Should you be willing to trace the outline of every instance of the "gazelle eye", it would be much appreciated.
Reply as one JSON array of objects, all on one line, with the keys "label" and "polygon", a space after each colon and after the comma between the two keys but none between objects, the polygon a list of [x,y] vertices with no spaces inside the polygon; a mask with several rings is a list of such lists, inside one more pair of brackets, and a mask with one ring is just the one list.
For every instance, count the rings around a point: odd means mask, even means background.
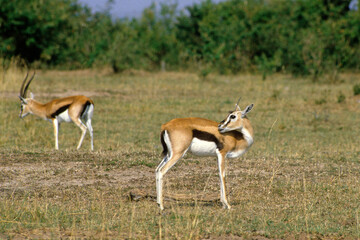
[{"label": "gazelle eye", "polygon": [[230,118],[231,119],[235,119],[237,117],[235,115],[231,115]]}]

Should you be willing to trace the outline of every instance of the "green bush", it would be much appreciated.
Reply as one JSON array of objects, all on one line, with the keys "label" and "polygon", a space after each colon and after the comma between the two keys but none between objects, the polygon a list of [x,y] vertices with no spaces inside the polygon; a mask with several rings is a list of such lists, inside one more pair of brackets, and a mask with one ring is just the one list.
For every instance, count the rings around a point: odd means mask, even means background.
[{"label": "green bush", "polygon": [[355,84],[353,88],[354,95],[360,95],[360,84]]},{"label": "green bush", "polygon": [[340,92],[338,96],[337,102],[340,103],[344,102],[346,98],[344,94],[341,92]]},{"label": "green bush", "polygon": [[188,69],[202,71],[201,66],[205,66],[213,72],[225,74],[247,71],[259,71],[265,77],[273,73],[283,71],[297,75],[311,75],[315,81],[322,75],[336,76],[343,69],[360,69],[360,13],[348,10],[349,0],[326,1],[322,0],[274,0],[270,1],[252,0],[230,0],[217,3],[206,0],[188,7],[179,13],[175,4],[157,6],[153,5],[145,9],[141,17],[136,19],[112,19],[108,11],[93,13],[89,9],[78,4],[76,0],[32,1],[10,1],[0,0],[0,57],[9,59],[14,56],[19,56],[31,63],[37,61],[50,67],[79,68],[107,65],[112,67],[116,73],[129,68],[138,68],[150,70],[169,69]]},{"label": "green bush", "polygon": [[32,62],[38,60],[51,64],[58,64],[64,61],[64,53],[68,47],[68,39],[73,33],[77,25],[81,25],[81,18],[89,16],[89,12],[87,8],[82,7],[73,0],[61,0],[47,1],[33,0],[35,1],[20,0],[14,1],[0,0],[0,49],[1,57],[10,58],[15,56],[19,56],[31,63]]}]

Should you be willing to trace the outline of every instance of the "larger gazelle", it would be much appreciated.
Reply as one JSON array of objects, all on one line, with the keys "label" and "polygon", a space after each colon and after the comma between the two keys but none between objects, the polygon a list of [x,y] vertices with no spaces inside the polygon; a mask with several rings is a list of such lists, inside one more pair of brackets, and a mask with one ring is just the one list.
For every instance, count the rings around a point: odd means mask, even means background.
[{"label": "larger gazelle", "polygon": [[33,94],[30,92],[30,98],[26,98],[26,94],[29,86],[35,75],[35,72],[28,81],[28,72],[23,82],[20,89],[19,97],[21,101],[21,109],[19,117],[23,118],[30,114],[35,115],[45,120],[52,122],[54,128],[55,142],[55,149],[59,150],[58,139],[58,133],[60,122],[73,122],[81,129],[82,133],[77,149],[81,147],[83,141],[87,130],[88,130],[91,138],[91,150],[93,150],[93,131],[91,121],[94,109],[94,103],[90,98],[81,95],[77,96],[71,96],[52,100],[52,101],[43,104],[35,100]]},{"label": "larger gazelle", "polygon": [[220,199],[225,209],[230,209],[231,207],[227,201],[225,183],[225,158],[235,158],[239,157],[247,151],[253,143],[253,129],[246,115],[252,110],[253,104],[249,105],[242,112],[237,102],[235,109],[220,123],[211,120],[200,118],[176,118],[162,125],[161,130],[161,141],[163,148],[164,157],[162,161],[156,169],[156,178],[157,202],[161,210],[163,210],[163,177],[169,169],[189,151],[196,155],[203,156],[217,156],[220,180]]}]

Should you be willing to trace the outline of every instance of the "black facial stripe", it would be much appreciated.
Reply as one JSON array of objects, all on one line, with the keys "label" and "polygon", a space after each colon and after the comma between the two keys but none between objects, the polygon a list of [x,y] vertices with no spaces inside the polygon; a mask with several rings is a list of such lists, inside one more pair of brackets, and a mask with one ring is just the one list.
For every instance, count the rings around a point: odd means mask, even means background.
[{"label": "black facial stripe", "polygon": [[222,125],[227,126],[229,124],[230,120],[230,118],[227,118],[224,124]]},{"label": "black facial stripe", "polygon": [[204,141],[214,142],[219,150],[223,149],[223,143],[214,135],[210,133],[194,129],[193,132],[193,137],[197,138]]}]

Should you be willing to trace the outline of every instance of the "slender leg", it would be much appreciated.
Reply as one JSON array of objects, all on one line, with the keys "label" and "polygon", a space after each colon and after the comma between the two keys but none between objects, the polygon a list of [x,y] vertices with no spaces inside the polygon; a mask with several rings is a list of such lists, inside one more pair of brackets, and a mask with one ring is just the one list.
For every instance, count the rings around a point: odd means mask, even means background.
[{"label": "slender leg", "polygon": [[93,129],[91,123],[91,119],[87,119],[86,124],[87,128],[88,128],[91,139],[91,150],[92,152],[94,148],[93,143]]},{"label": "slender leg", "polygon": [[156,170],[156,181],[157,199],[157,203],[158,203],[161,210],[163,210],[164,209],[163,204],[163,196],[162,192],[163,188],[163,177],[167,172],[172,167],[183,157],[189,148],[191,141],[191,135],[181,135],[181,134],[176,137],[177,132],[173,132],[172,135],[173,137],[181,139],[185,142],[187,142],[190,144],[172,144],[170,137],[167,131],[165,131],[164,137],[164,141],[166,145],[168,150],[167,154],[159,165]]},{"label": "slender leg", "polygon": [[156,183],[157,199],[157,203],[159,206],[161,210],[165,209],[163,207],[162,191],[163,185],[163,175],[160,170],[168,160],[168,156],[165,156],[161,163],[159,165],[156,170]]},{"label": "slender leg", "polygon": [[230,209],[231,207],[228,203],[227,201],[225,183],[225,154],[223,154],[218,150],[216,150],[217,155],[218,159],[219,174],[220,180],[220,197],[221,201],[223,204],[224,208]]},{"label": "slender leg", "polygon": [[55,144],[55,149],[58,150],[59,150],[58,140],[58,136],[59,124],[57,119],[55,118],[52,120],[54,128]]},{"label": "slender leg", "polygon": [[80,119],[80,118],[76,119],[72,119],[75,124],[81,129],[82,133],[79,143],[77,147],[77,149],[80,149],[81,146],[85,136],[87,128],[82,122]]},{"label": "slender leg", "polygon": [[186,151],[183,152],[174,154],[172,156],[168,157],[167,155],[159,165],[156,170],[156,180],[157,198],[157,202],[161,210],[163,210],[164,209],[163,204],[163,196],[162,192],[163,184],[163,177],[170,168],[175,165],[178,160],[180,160],[185,153]]}]

